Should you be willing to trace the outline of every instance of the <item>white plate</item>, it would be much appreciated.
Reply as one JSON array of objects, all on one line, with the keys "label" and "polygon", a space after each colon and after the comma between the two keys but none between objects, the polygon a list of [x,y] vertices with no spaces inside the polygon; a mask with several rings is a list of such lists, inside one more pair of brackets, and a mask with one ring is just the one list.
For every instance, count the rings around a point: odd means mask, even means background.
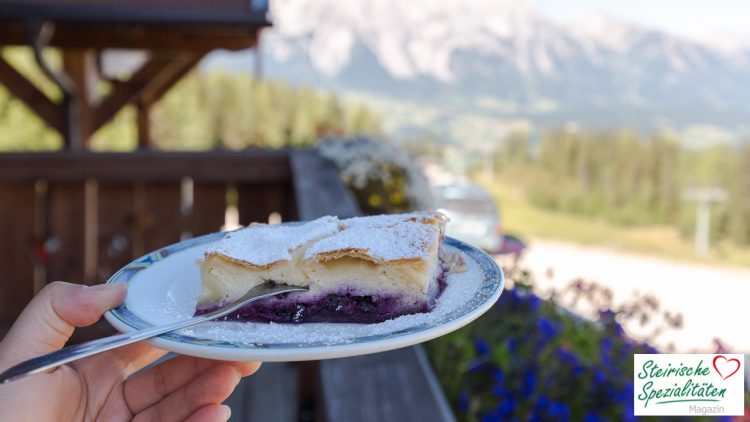
[{"label": "white plate", "polygon": [[[461,328],[487,311],[499,298],[504,286],[504,275],[492,258],[480,250],[452,238],[446,238],[445,245],[462,253],[468,265],[467,272],[449,275],[447,287],[430,313],[410,315],[375,324],[346,324],[314,323],[292,324],[233,322],[210,322],[176,332],[168,333],[150,340],[154,346],[178,353],[207,358],[225,360],[295,361],[325,359],[359,355],[384,351],[421,343]],[[105,318],[118,330],[125,332],[188,318],[193,314],[200,289],[200,273],[196,262],[209,244],[221,238],[224,233],[215,233],[168,246],[153,252],[132,262],[113,275],[107,283],[128,283],[128,294],[124,304],[106,313]]]}]

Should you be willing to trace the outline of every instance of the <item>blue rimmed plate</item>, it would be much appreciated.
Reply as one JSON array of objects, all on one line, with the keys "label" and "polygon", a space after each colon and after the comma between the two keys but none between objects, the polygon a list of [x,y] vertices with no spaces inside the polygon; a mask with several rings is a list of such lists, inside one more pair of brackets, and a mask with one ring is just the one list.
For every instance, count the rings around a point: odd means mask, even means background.
[{"label": "blue rimmed plate", "polygon": [[[149,341],[156,347],[183,354],[219,360],[301,361],[353,356],[390,350],[423,342],[459,329],[483,314],[499,299],[504,286],[504,275],[493,259],[480,250],[453,238],[446,238],[444,245],[461,253],[467,265],[466,271],[448,276],[448,286],[441,296],[436,306],[430,313],[405,316],[378,324],[325,324],[321,323],[287,324],[230,322],[225,321],[205,323],[195,327],[162,335]],[[208,245],[222,237],[224,233],[214,233],[164,247],[134,261],[115,273],[107,283],[128,283],[128,294],[124,304],[104,314],[106,318],[117,330],[125,332],[192,317],[200,290],[200,272],[196,261],[200,259]]]}]

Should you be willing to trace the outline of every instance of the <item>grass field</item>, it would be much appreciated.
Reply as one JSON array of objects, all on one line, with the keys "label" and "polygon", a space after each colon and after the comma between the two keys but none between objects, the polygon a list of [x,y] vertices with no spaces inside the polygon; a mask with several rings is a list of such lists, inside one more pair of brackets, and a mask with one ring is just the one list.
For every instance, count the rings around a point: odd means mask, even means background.
[{"label": "grass field", "polygon": [[693,239],[683,237],[676,228],[665,226],[648,226],[626,227],[599,220],[542,209],[529,203],[522,191],[509,186],[505,183],[483,180],[479,181],[493,194],[500,204],[504,231],[523,237],[560,240],[586,245],[603,247],[624,252],[630,252],[710,264],[750,267],[750,247],[739,247],[728,242],[713,244],[709,257],[697,258],[694,253]]}]

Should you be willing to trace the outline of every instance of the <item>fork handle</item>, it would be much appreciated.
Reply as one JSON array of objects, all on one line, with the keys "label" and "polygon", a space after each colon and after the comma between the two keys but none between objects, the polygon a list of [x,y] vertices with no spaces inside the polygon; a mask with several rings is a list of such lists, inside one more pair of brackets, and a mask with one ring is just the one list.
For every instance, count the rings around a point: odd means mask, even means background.
[{"label": "fork handle", "polygon": [[142,329],[98,339],[67,347],[20,363],[8,369],[0,374],[0,384],[12,381],[28,375],[36,374],[76,360],[153,337],[158,335],[188,327],[225,316],[229,314],[248,303],[283,293],[304,290],[296,286],[277,285],[268,283],[264,283],[249,290],[241,300],[212,312],[170,324]]},{"label": "fork handle", "polygon": [[74,345],[19,363],[0,374],[0,384],[12,381],[25,376],[40,373],[56,367],[79,359],[127,345],[172,331],[177,330],[201,323],[211,319],[221,317],[207,314],[193,318],[162,326],[148,328],[115,335]]}]

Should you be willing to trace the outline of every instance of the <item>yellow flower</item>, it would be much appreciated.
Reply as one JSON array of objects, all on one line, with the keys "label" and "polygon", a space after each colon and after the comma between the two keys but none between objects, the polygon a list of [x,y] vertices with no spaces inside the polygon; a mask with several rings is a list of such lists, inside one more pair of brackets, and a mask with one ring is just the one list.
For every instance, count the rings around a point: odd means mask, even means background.
[{"label": "yellow flower", "polygon": [[372,207],[377,207],[381,205],[382,204],[382,200],[380,196],[376,194],[370,194],[368,198],[368,204]]}]

